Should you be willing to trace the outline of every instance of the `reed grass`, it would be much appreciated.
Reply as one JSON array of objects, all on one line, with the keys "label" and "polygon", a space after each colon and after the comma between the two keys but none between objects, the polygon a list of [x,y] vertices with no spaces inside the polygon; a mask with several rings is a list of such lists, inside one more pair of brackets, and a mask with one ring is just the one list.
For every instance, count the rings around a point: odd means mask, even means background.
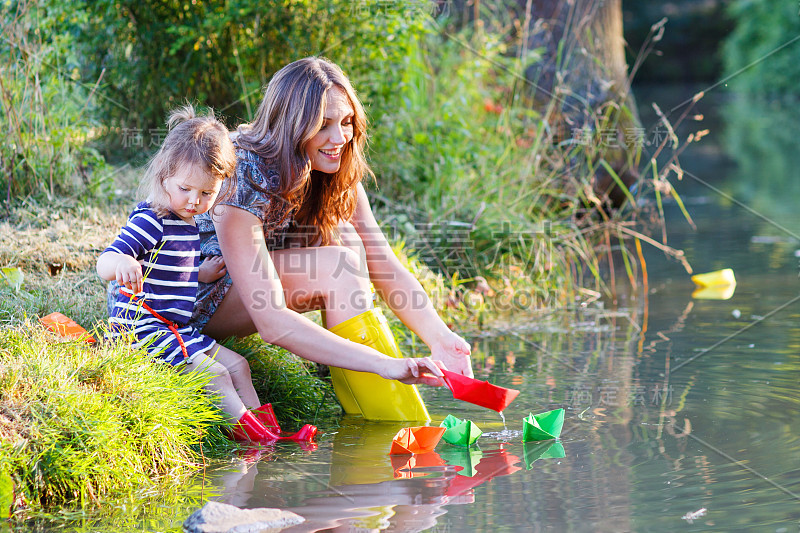
[{"label": "reed grass", "polygon": [[36,195],[53,199],[76,190],[97,194],[108,180],[110,168],[96,149],[90,146],[97,125],[91,118],[92,101],[103,76],[91,85],[79,84],[69,34],[50,35],[52,22],[59,17],[52,7],[30,0],[0,4],[0,20],[3,26],[3,37],[0,42],[0,123],[8,136],[0,146],[0,187],[6,204],[14,198]]},{"label": "reed grass", "polygon": [[[658,127],[670,133],[644,153],[644,136],[653,133],[637,126],[634,104],[626,93],[596,109],[586,109],[586,133],[566,132],[559,109],[567,99],[581,101],[568,87],[557,87],[545,109],[534,109],[524,89],[526,70],[536,53],[510,57],[512,25],[497,20],[491,34],[468,28],[452,34],[437,26],[410,43],[407,62],[402,70],[391,74],[398,85],[392,101],[375,103],[371,158],[378,177],[378,192],[372,198],[396,242],[404,244],[409,254],[441,277],[427,287],[445,291],[438,308],[458,319],[459,326],[480,324],[487,316],[568,305],[577,299],[615,298],[618,270],[636,290],[644,267],[637,245],[650,244],[689,267],[681,252],[666,246],[662,202],[665,193],[683,205],[668,177],[681,177],[679,155],[686,145],[700,138],[696,135],[679,141],[667,116],[660,115]],[[628,201],[616,209],[592,187],[597,172],[607,173]],[[629,191],[615,168],[641,168],[640,179]],[[637,66],[663,33],[663,22],[654,26],[637,62]],[[676,127],[690,116],[691,105],[677,118]],[[661,242],[647,234],[654,227],[663,233]],[[526,301],[508,304],[509,298],[523,294]]]}]

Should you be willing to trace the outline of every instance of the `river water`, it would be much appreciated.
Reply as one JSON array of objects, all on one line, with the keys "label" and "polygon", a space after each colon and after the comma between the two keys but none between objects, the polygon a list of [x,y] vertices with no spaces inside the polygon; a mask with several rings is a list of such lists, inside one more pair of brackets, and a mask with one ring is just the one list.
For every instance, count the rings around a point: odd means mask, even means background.
[{"label": "river water", "polygon": [[[608,299],[542,319],[532,319],[525,327],[474,340],[476,376],[522,391],[505,413],[506,427],[496,413],[452,399],[447,389],[422,389],[435,426],[448,414],[473,420],[485,431],[477,446],[468,450],[440,442],[434,455],[389,457],[391,438],[404,424],[380,424],[345,418],[338,427],[321,436],[317,450],[303,450],[291,442],[217,463],[191,484],[208,498],[248,508],[277,507],[290,509],[305,517],[307,522],[286,531],[515,531],[594,532],[749,531],[800,532],[800,313],[798,269],[800,223],[793,205],[798,197],[796,151],[770,138],[768,115],[800,134],[800,122],[785,119],[794,110],[773,105],[754,110],[721,93],[710,94],[697,105],[712,133],[684,154],[684,180],[674,183],[697,225],[694,231],[673,201],[665,204],[669,244],[684,251],[696,273],[732,267],[739,282],[729,299],[693,298],[694,287],[682,265],[647,247],[648,291],[619,289],[616,305]],[[567,411],[560,447],[520,442],[523,416],[560,407]],[[657,93],[642,90],[638,95],[644,125],[653,120],[646,104],[655,99],[666,110],[693,93],[689,88]],[[189,508],[181,508],[172,516],[146,522],[140,529],[177,531]]]}]

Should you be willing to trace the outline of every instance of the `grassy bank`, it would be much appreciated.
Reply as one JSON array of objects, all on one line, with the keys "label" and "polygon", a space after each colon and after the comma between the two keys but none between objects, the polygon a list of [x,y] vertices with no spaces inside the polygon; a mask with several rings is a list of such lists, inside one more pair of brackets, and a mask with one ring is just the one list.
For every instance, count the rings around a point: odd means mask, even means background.
[{"label": "grassy bank", "polygon": [[[158,493],[185,481],[203,465],[205,456],[228,452],[232,448],[223,432],[225,424],[212,399],[202,391],[204,375],[185,376],[163,366],[152,364],[144,353],[126,347],[69,342],[44,332],[35,319],[55,311],[64,313],[101,337],[106,316],[105,285],[94,272],[95,257],[118,232],[128,207],[121,202],[97,201],[92,205],[74,200],[43,204],[30,199],[9,210],[0,224],[0,265],[20,267],[26,277],[18,290],[0,283],[0,495],[1,517],[11,508],[18,518],[49,509],[92,508],[136,494]],[[304,423],[330,424],[339,411],[328,382],[315,375],[316,367],[285,351],[250,338],[225,343],[249,358],[257,391],[264,402],[273,402],[280,421],[288,429],[296,429]]]},{"label": "grassy bank", "polygon": [[145,354],[126,347],[109,345],[91,348],[81,342],[62,342],[29,323],[0,328],[0,462],[3,473],[13,479],[15,506],[18,510],[30,507],[36,509],[66,502],[79,506],[95,504],[111,496],[165,483],[179,483],[202,462],[201,441],[214,442],[224,438],[220,430],[222,417],[211,398],[201,393],[207,377],[199,374],[180,374],[164,366],[152,364]]}]

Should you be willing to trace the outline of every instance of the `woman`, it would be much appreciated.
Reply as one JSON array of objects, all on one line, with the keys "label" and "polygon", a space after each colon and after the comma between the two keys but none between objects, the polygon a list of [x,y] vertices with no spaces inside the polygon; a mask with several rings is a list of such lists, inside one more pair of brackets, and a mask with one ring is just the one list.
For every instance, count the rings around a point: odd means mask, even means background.
[{"label": "woman", "polygon": [[[336,65],[313,56],[291,63],[274,75],[252,123],[240,126],[235,134],[238,186],[232,198],[198,220],[204,256],[223,255],[228,273],[215,283],[201,284],[193,322],[205,333],[216,338],[247,335],[257,332],[266,342],[284,347],[299,356],[331,366],[335,390],[346,411],[375,419],[428,419],[416,389],[386,380],[439,385],[441,373],[431,359],[441,360],[448,369],[471,376],[470,346],[442,322],[420,284],[396,258],[375,219],[360,179],[371,173],[365,159],[366,115],[348,79]],[[402,359],[381,313],[372,306],[371,282],[396,315],[429,346],[431,358]],[[327,330],[304,318],[300,313],[323,308]]]}]

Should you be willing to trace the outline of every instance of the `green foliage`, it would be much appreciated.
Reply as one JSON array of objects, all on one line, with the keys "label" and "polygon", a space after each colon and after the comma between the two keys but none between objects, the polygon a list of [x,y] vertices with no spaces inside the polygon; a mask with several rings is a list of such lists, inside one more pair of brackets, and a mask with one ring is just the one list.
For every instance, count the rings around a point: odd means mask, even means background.
[{"label": "green foliage", "polygon": [[[800,121],[800,109],[794,101],[767,101],[761,98],[739,96],[727,102],[723,109],[725,121],[724,139],[726,150],[736,161],[735,179],[728,181],[729,191],[734,197],[747,200],[747,205],[761,213],[768,213],[770,219],[796,231],[796,206],[784,200],[800,196],[800,182],[796,178],[796,169],[800,168],[800,153],[797,149],[797,125]],[[759,234],[771,234],[779,230],[767,224],[759,230]]]},{"label": "green foliage", "polygon": [[725,73],[734,77],[727,84],[740,91],[750,94],[766,95],[785,94],[798,95],[797,79],[800,79],[800,62],[798,58],[800,47],[800,7],[795,0],[736,0],[729,6],[729,14],[735,21],[735,28],[723,45]]},{"label": "green foliage", "polygon": [[[607,212],[592,190],[592,180],[599,169],[610,173],[610,179],[620,182],[603,135],[636,124],[631,109],[614,102],[587,111],[591,126],[589,139],[580,143],[559,132],[558,115],[552,113],[555,103],[538,113],[523,96],[524,68],[537,58],[535,51],[524,59],[509,57],[508,37],[465,29],[455,34],[434,27],[409,41],[407,59],[394,75],[393,103],[373,114],[372,163],[378,177],[378,193],[373,195],[392,236],[404,242],[429,267],[445,276],[445,304],[454,310],[475,307],[474,313],[522,308],[496,300],[524,290],[525,309],[558,304],[572,298],[573,281],[602,289],[599,255],[609,243],[609,235],[618,235],[613,226],[637,216],[636,208]],[[487,278],[492,288],[479,297],[468,293],[475,275]],[[629,150],[618,150],[629,166],[637,167],[641,146],[631,145]],[[633,280],[636,260],[626,257]]]},{"label": "green foliage", "polygon": [[19,0],[0,3],[0,19],[3,25],[3,38],[0,42],[0,121],[7,139],[0,145],[0,180],[4,201],[33,194],[54,196],[81,190],[95,193],[100,190],[106,168],[103,158],[89,144],[96,124],[92,118],[92,88],[77,83],[76,59],[70,35],[58,32],[52,27],[57,17],[46,7],[32,1]]},{"label": "green foliage", "polygon": [[0,467],[0,517],[4,518],[10,514],[14,499],[14,489],[13,480],[4,467]]},{"label": "green foliage", "polygon": [[28,323],[20,327],[0,329],[0,460],[12,477],[16,492],[21,501],[35,509],[56,505],[70,507],[94,506],[111,497],[147,487],[154,489],[181,481],[197,468],[201,453],[201,439],[222,442],[223,417],[211,398],[202,391],[209,377],[199,373],[181,374],[166,366],[153,364],[145,354],[120,344],[91,347],[81,342],[59,342]]},{"label": "green foliage", "polygon": [[[210,106],[231,118],[232,125],[249,120],[260,102],[263,87],[274,72],[291,61],[311,55],[324,55],[335,61],[356,79],[364,72],[373,83],[364,86],[380,91],[387,89],[369,68],[381,62],[391,64],[400,57],[396,50],[402,47],[403,35],[415,27],[424,3],[409,11],[400,2],[358,17],[359,3],[348,0],[279,0],[267,2],[256,0],[171,0],[87,0],[72,3],[71,9],[83,15],[65,19],[65,28],[76,35],[82,51],[82,77],[94,81],[105,68],[102,102],[105,120],[111,125],[126,128],[161,128],[168,110],[186,99]],[[373,3],[363,3],[368,9],[380,7]]]}]

